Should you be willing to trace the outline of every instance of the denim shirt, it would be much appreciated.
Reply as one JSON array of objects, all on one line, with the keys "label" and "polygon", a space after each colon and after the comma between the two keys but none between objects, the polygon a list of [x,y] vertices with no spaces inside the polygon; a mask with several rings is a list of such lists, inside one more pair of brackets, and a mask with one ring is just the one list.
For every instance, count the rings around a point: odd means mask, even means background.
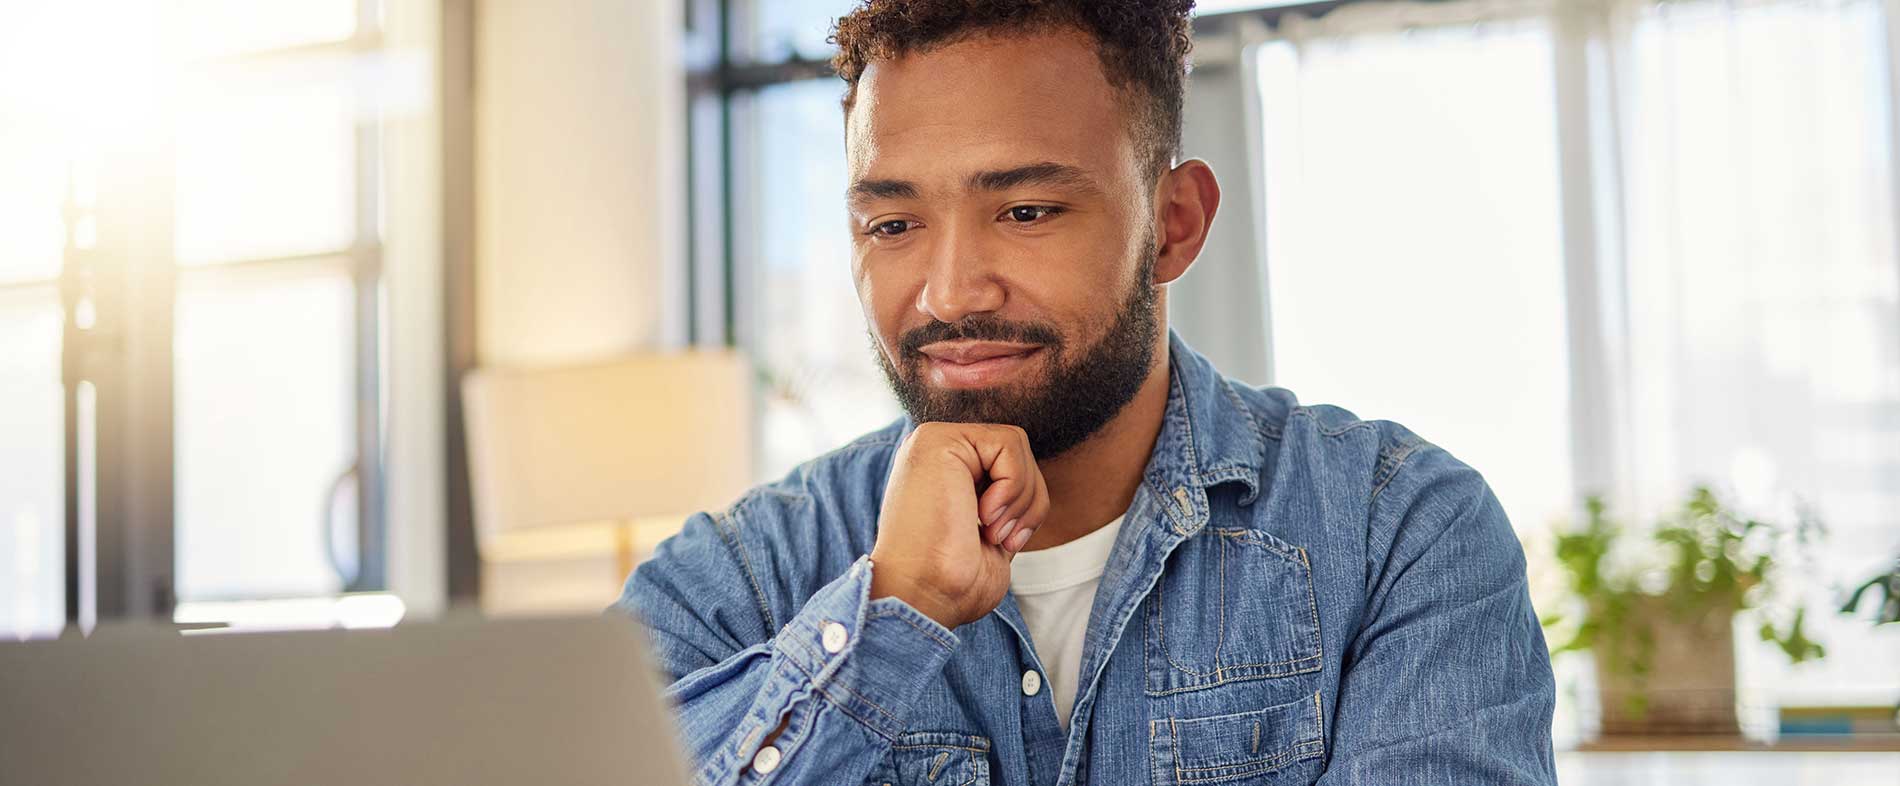
[{"label": "denim shirt", "polygon": [[1173,334],[1165,419],[1103,575],[1088,622],[1070,729],[1060,727],[1050,693],[1023,674],[1043,669],[1013,597],[977,621],[949,630],[895,597],[868,598],[878,514],[894,451],[914,425],[904,419],[797,468],[782,480],[752,489],[724,511],[694,515],[634,571],[615,607],[645,622],[700,784],[1223,784],[1555,784],[1550,732],[1554,685],[1542,632],[1529,600],[1522,549],[1497,500],[1479,473],[1396,423],[1360,420],[1336,406],[1303,406],[1284,388],[1256,389],[1227,379]]}]

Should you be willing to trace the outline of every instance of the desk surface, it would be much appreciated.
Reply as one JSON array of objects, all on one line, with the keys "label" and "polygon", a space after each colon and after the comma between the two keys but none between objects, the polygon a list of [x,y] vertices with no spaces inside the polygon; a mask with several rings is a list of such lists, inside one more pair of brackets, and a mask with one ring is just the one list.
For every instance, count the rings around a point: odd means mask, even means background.
[{"label": "desk surface", "polygon": [[1570,752],[1557,754],[1558,781],[1566,786],[1835,786],[1900,786],[1900,752],[1676,751],[1626,752]]}]

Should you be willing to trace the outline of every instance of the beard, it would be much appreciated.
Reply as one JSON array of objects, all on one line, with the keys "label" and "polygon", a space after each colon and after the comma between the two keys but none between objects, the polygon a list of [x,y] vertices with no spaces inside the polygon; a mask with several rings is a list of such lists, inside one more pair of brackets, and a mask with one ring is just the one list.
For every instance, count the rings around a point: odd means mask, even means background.
[{"label": "beard", "polygon": [[[1093,436],[1132,400],[1151,371],[1157,335],[1157,286],[1152,282],[1157,250],[1151,239],[1144,247],[1134,287],[1123,300],[1103,337],[1090,346],[1078,347],[1053,327],[1043,323],[1008,323],[986,312],[952,323],[935,321],[907,332],[899,340],[896,365],[880,349],[873,334],[872,351],[896,396],[913,421],[1008,424],[1023,428],[1038,462],[1056,457]],[[1048,359],[1041,378],[985,389],[934,389],[925,381],[922,347],[935,342],[962,339],[1038,344]]]}]

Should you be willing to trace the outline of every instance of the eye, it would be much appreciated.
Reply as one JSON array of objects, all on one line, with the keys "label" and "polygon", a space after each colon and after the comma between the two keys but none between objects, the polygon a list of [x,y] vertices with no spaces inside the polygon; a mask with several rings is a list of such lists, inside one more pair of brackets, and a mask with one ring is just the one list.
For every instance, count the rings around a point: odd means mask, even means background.
[{"label": "eye", "polygon": [[1010,207],[1005,213],[1012,222],[1025,224],[1034,222],[1044,218],[1060,214],[1064,209],[1054,206],[1030,205]]},{"label": "eye", "polygon": [[905,220],[892,220],[879,223],[873,226],[866,234],[885,237],[892,237],[903,234],[912,228],[912,222]]}]

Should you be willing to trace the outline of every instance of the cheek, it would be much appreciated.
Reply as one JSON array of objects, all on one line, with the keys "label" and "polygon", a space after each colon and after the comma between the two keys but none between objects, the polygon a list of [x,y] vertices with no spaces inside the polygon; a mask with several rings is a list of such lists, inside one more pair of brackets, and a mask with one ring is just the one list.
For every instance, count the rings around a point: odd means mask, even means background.
[{"label": "cheek", "polygon": [[904,316],[909,310],[904,285],[887,271],[873,271],[859,261],[854,267],[856,289],[862,312],[867,324],[885,345],[887,349],[895,344],[895,339],[902,329]]},{"label": "cheek", "polygon": [[1061,248],[1044,248],[1020,261],[1017,267],[1021,272],[1010,277],[1011,298],[1044,320],[1056,323],[1067,332],[1082,331],[1077,337],[1092,337],[1106,320],[1112,321],[1115,315],[1111,302],[1118,302],[1127,290],[1139,265],[1133,254],[1114,236],[1082,239]]}]

